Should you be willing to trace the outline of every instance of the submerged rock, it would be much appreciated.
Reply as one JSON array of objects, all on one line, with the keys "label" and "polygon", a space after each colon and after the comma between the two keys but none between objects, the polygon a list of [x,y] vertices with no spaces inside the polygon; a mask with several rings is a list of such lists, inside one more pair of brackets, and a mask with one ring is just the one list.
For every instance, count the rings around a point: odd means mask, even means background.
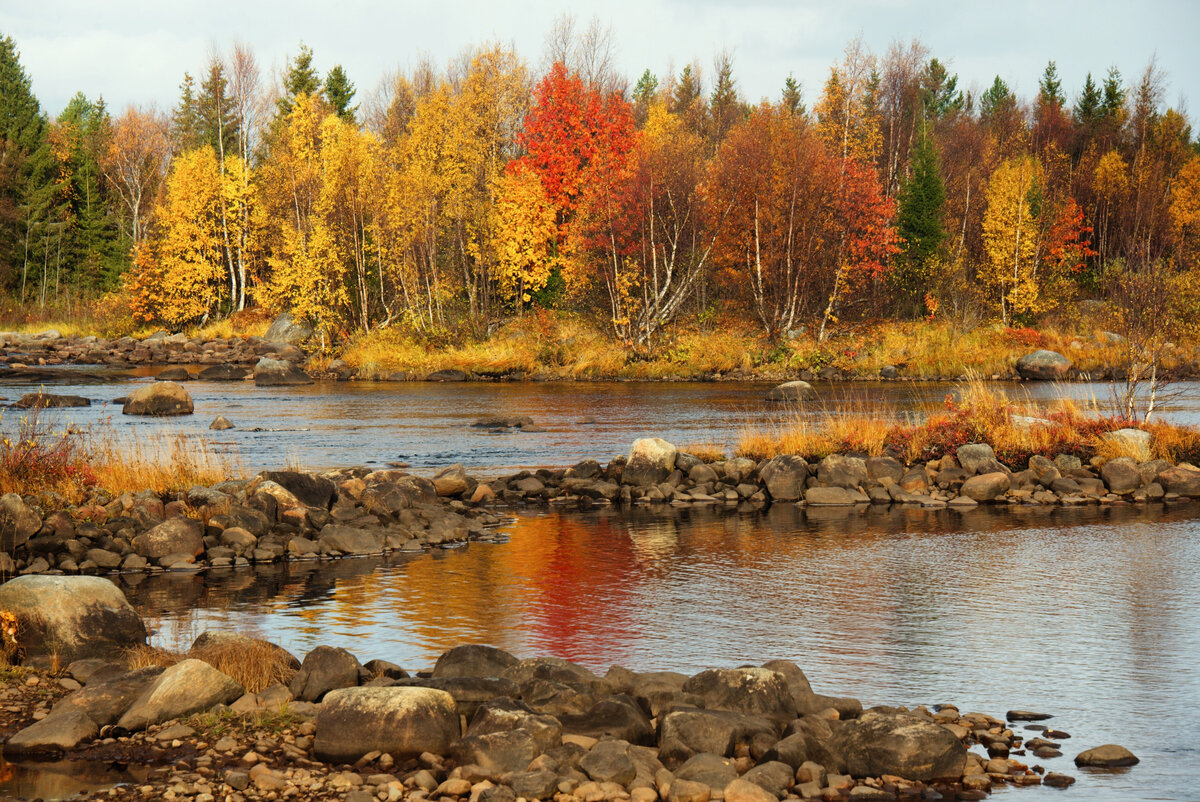
[{"label": "submerged rock", "polygon": [[1021,357],[1015,365],[1017,371],[1024,379],[1052,381],[1064,378],[1072,367],[1071,361],[1061,354],[1050,350],[1041,349]]},{"label": "submerged rock", "polygon": [[1085,750],[1075,757],[1075,765],[1082,767],[1113,768],[1132,766],[1140,762],[1138,758],[1127,748],[1114,744],[1109,744]]},{"label": "submerged rock", "polygon": [[767,400],[773,402],[795,402],[813,399],[817,394],[812,385],[805,381],[797,380],[781,384],[768,391]]},{"label": "submerged rock", "polygon": [[24,394],[14,405],[19,408],[26,409],[87,407],[91,404],[90,400],[84,397],[75,395],[60,395],[38,392]]}]

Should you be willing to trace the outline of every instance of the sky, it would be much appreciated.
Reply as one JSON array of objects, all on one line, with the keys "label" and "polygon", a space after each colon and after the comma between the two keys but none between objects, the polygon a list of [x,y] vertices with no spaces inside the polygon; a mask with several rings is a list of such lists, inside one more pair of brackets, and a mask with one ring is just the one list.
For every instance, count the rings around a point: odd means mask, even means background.
[{"label": "sky", "polygon": [[0,0],[0,35],[13,36],[42,107],[56,115],[77,90],[92,98],[102,95],[113,110],[150,102],[167,111],[176,103],[183,72],[199,73],[214,47],[225,52],[236,39],[251,46],[265,72],[278,73],[302,41],[314,50],[314,64],[322,74],[339,62],[358,87],[360,99],[376,88],[385,73],[414,66],[423,56],[441,65],[469,46],[492,41],[513,45],[534,69],[542,67],[547,33],[565,10],[584,26],[594,17],[612,30],[618,66],[632,84],[646,67],[660,76],[696,60],[709,75],[715,53],[731,52],[740,91],[751,101],[776,97],[789,72],[801,83],[809,106],[849,40],[859,36],[874,53],[883,55],[893,42],[917,39],[961,76],[959,87],[984,89],[998,73],[1021,97],[1032,97],[1047,60],[1055,59],[1068,97],[1073,99],[1089,70],[1099,78],[1113,65],[1133,84],[1153,56],[1168,79],[1166,102],[1187,106],[1194,121],[1200,104],[1200,0],[1074,0],[955,0],[743,0],[608,0],[604,2],[468,0],[365,0],[265,2],[254,0],[156,0]]}]

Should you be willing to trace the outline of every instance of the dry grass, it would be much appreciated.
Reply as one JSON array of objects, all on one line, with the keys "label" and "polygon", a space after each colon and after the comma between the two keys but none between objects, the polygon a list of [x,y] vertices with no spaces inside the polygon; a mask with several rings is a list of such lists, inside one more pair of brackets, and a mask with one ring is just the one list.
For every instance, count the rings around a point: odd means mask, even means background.
[{"label": "dry grass", "polygon": [[678,450],[696,457],[706,463],[712,463],[724,461],[726,457],[726,452],[725,447],[719,444],[707,443],[698,443],[679,446]]},{"label": "dry grass", "polygon": [[239,637],[219,640],[202,648],[179,653],[147,645],[132,647],[125,652],[125,660],[131,669],[153,666],[169,667],[187,659],[200,659],[234,679],[249,692],[257,693],[273,685],[289,683],[295,673],[290,656],[278,646],[256,638]]},{"label": "dry grass", "polygon": [[212,453],[203,439],[176,431],[132,431],[120,435],[107,424],[82,430],[61,423],[52,413],[35,409],[21,414],[12,432],[0,439],[0,493],[11,492],[26,496],[57,497],[69,504],[83,503],[100,489],[114,495],[149,490],[159,495],[186,490],[195,485],[210,485],[240,475],[243,471],[235,458]]},{"label": "dry grass", "polygon": [[1023,469],[1032,455],[1074,454],[1082,458],[1132,456],[1143,461],[1151,455],[1176,462],[1200,458],[1200,429],[1163,423],[1142,426],[1154,436],[1153,454],[1140,454],[1104,436],[1117,428],[1136,428],[1138,424],[1104,413],[1095,401],[1084,404],[1063,397],[1040,405],[1027,398],[1013,397],[975,377],[961,384],[954,395],[947,397],[944,408],[924,409],[916,422],[870,415],[861,408],[826,412],[814,419],[795,417],[770,430],[754,429],[743,431],[736,450],[739,455],[761,460],[788,453],[817,460],[834,453],[855,453],[869,456],[892,455],[908,464],[940,458],[969,443],[988,443],[1002,462],[1015,469]]}]

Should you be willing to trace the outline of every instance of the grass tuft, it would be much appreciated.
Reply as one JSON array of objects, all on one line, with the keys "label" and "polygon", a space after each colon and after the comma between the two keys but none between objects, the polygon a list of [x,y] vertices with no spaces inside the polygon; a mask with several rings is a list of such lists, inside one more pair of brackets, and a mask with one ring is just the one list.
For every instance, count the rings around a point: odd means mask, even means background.
[{"label": "grass tuft", "polygon": [[256,693],[277,684],[289,684],[295,673],[290,656],[278,646],[257,638],[240,637],[219,640],[203,647],[185,652],[178,652],[147,645],[133,646],[125,652],[125,660],[131,669],[153,666],[169,667],[187,659],[200,659],[235,680],[249,692]]}]

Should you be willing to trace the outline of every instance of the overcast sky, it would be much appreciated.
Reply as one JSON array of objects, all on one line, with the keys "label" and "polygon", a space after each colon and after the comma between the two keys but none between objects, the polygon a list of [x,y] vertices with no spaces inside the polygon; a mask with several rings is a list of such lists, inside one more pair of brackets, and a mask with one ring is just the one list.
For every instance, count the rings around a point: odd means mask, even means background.
[{"label": "overcast sky", "polygon": [[43,107],[57,114],[75,91],[104,96],[114,110],[131,103],[155,103],[165,110],[174,105],[184,71],[199,72],[212,46],[226,49],[237,38],[252,46],[264,70],[279,69],[301,40],[313,48],[315,65],[323,73],[340,62],[363,94],[376,86],[384,72],[411,66],[424,54],[441,64],[467,46],[493,40],[512,44],[535,69],[541,64],[546,35],[558,15],[568,9],[585,25],[594,15],[613,31],[619,65],[632,82],[647,67],[660,75],[695,59],[709,69],[716,51],[732,51],[739,87],[750,100],[776,96],[789,71],[802,83],[809,106],[847,42],[860,33],[870,49],[882,55],[893,41],[917,38],[960,75],[960,86],[982,88],[998,73],[1023,97],[1036,94],[1037,80],[1048,59],[1056,60],[1068,95],[1073,99],[1088,71],[1101,77],[1114,63],[1132,83],[1153,55],[1169,79],[1167,101],[1174,105],[1191,98],[1190,116],[1195,121],[1200,85],[1200,0],[1006,0],[1002,2],[963,0],[755,0],[609,0],[601,2],[466,0],[341,0],[269,2],[254,0],[157,0],[0,0],[0,34],[14,37]]}]

